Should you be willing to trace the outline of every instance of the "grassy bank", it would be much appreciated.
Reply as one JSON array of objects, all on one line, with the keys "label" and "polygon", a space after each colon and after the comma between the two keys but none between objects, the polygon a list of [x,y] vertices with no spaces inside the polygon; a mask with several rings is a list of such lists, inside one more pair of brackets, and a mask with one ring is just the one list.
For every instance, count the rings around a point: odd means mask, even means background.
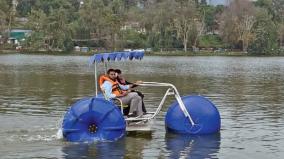
[{"label": "grassy bank", "polygon": [[76,56],[81,55],[90,56],[94,54],[93,52],[83,52],[67,51],[28,51],[24,50],[26,51],[10,50],[0,50],[0,54],[21,54],[38,55],[72,55]]},{"label": "grassy bank", "polygon": [[[222,52],[202,51],[197,52],[187,51],[189,52],[179,51],[164,51],[162,52],[145,52],[145,56],[284,56],[284,53],[279,54],[265,55],[254,55],[243,52],[233,52],[235,51],[228,52],[230,51]],[[67,51],[30,51],[24,50],[26,51],[8,50],[0,50],[0,54],[10,54],[19,53],[23,54],[42,55],[62,55],[79,56],[77,55],[84,56],[90,56],[94,54],[95,53],[90,51],[88,52]]]},{"label": "grassy bank", "polygon": [[163,52],[152,52],[146,53],[146,55],[155,56],[248,56],[248,54],[243,52],[212,52],[204,51],[194,52],[190,51],[186,52],[182,51],[167,51]]},{"label": "grassy bank", "polygon": [[0,50],[0,54],[10,54],[17,53],[17,51],[15,50]]}]

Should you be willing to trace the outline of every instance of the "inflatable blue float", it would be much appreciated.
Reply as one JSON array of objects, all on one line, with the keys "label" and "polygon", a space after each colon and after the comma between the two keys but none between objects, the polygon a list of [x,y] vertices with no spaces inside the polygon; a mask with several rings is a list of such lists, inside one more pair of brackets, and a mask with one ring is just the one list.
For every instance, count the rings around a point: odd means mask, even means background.
[{"label": "inflatable blue float", "polygon": [[165,121],[167,130],[170,131],[177,133],[188,134],[208,134],[212,133],[219,132],[221,124],[220,115],[217,109],[213,103],[204,97],[202,96],[185,96],[181,98],[183,102],[193,121],[194,121],[194,125],[191,123],[189,119],[185,116],[178,103],[179,102],[174,102],[169,108],[166,114]]},{"label": "inflatable blue float", "polygon": [[74,142],[80,142],[91,141],[89,142],[100,140],[116,140],[124,136],[126,127],[125,121],[120,111],[117,106],[110,102],[102,98],[86,98],[78,101],[73,105],[71,107],[66,113],[63,120],[62,128],[63,136],[66,140]]}]

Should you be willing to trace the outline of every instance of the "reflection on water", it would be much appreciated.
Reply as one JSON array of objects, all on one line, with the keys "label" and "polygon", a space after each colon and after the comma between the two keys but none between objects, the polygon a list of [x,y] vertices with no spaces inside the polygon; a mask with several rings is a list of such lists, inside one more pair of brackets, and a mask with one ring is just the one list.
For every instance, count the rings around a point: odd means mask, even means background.
[{"label": "reflection on water", "polygon": [[64,158],[69,159],[91,158],[104,159],[119,158],[123,158],[126,150],[125,145],[125,139],[120,140],[115,142],[101,142],[90,144],[84,143],[78,144],[68,143],[66,146],[62,147],[62,151],[64,154]]},{"label": "reflection on water", "polygon": [[[218,136],[182,136],[165,133],[164,117],[168,107],[173,101],[173,96],[167,100],[161,112],[157,117],[151,134],[129,134],[123,139],[113,143],[75,144],[65,142],[56,138],[59,123],[67,108],[76,100],[94,94],[94,80],[93,69],[88,64],[88,57],[82,56],[65,56],[31,55],[13,54],[15,55],[0,55],[0,150],[1,158],[71,158],[97,158],[106,156],[110,158],[178,158],[215,158],[281,158],[284,154],[284,114],[284,57],[278,57],[157,57],[145,57],[142,61],[116,62],[109,64],[112,68],[120,68],[129,81],[141,80],[174,83],[181,95],[196,94],[202,94],[211,100],[219,109],[222,121],[221,129],[222,139]],[[148,111],[153,111],[159,103],[166,88],[137,88],[145,94],[145,103]],[[97,68],[101,69],[102,65]]]},{"label": "reflection on water", "polygon": [[173,134],[167,133],[165,138],[166,142],[166,147],[170,154],[169,158],[192,158],[190,159],[198,158],[196,159],[203,158],[217,158],[216,154],[217,154],[220,148],[220,133],[209,135],[202,135],[198,136],[198,135],[194,136],[178,134]]},{"label": "reflection on water", "polygon": [[66,145],[62,147],[62,152],[64,153],[63,157],[67,159],[82,158],[90,158],[105,159],[109,159],[114,158],[112,159],[121,158],[129,159],[136,158],[141,158],[143,157],[143,153],[141,153],[141,148],[143,148],[151,139],[152,132],[143,133],[131,132],[126,135],[128,136],[117,141],[111,142],[107,142],[85,143],[69,143]]},{"label": "reflection on water", "polygon": [[[119,158],[147,158],[141,152],[141,148],[142,148],[149,143],[151,138],[141,136],[138,135],[128,134],[128,137],[119,140],[114,142],[109,142],[85,143],[68,143],[62,147],[63,156],[67,159],[82,158],[96,158],[100,159]],[[217,158],[216,154],[217,154],[220,148],[220,134],[206,135],[198,136],[180,135],[167,133],[165,136],[166,150],[163,155],[169,158],[194,158]]]}]

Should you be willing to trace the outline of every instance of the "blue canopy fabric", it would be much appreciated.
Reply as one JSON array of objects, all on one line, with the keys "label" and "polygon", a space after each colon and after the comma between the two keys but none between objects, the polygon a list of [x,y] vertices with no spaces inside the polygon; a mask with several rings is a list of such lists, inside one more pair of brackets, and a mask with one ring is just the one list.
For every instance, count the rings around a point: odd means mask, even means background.
[{"label": "blue canopy fabric", "polygon": [[90,59],[89,63],[92,64],[96,62],[98,63],[106,61],[119,61],[123,59],[126,60],[131,60],[136,59],[140,60],[142,59],[144,55],[144,51],[131,51],[129,52],[118,52],[104,53],[94,54],[94,55],[90,57]]}]

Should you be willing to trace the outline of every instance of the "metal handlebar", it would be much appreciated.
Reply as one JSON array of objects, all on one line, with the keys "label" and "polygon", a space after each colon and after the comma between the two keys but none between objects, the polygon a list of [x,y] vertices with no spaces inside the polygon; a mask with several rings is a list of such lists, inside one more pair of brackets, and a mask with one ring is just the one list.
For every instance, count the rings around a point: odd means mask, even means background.
[{"label": "metal handlebar", "polygon": [[163,86],[170,87],[174,90],[175,96],[176,99],[180,107],[184,114],[189,120],[193,127],[195,124],[192,118],[186,108],[180,96],[178,91],[174,85],[169,83],[165,83],[151,82],[144,82],[141,84],[138,85],[141,86]]}]

